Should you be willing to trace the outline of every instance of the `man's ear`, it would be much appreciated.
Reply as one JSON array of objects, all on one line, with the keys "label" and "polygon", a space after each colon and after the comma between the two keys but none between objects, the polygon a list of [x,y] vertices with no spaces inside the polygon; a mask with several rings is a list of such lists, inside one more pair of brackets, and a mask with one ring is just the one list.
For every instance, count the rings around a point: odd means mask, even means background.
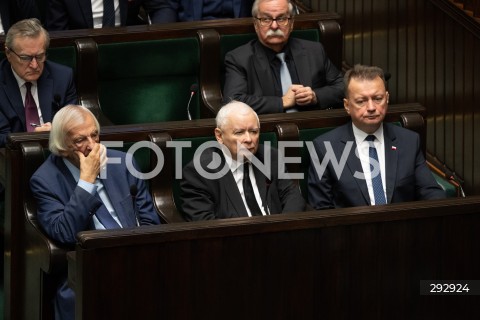
[{"label": "man's ear", "polygon": [[345,98],[343,99],[344,105],[344,107],[347,113],[350,114],[349,107],[350,109],[349,104],[349,103],[347,99]]},{"label": "man's ear", "polygon": [[223,144],[222,132],[219,128],[215,128],[215,130],[214,131],[216,140],[220,143]]}]

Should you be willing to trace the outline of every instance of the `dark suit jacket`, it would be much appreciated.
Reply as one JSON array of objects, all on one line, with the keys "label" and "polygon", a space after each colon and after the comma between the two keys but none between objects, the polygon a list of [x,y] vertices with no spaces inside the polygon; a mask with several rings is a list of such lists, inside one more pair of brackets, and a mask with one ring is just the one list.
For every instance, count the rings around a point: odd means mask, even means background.
[{"label": "dark suit jacket", "polygon": [[[93,18],[91,4],[91,0],[48,0],[48,6],[46,18],[46,29],[50,31],[55,30],[84,29],[93,28]],[[153,23],[159,22],[159,16],[158,11],[160,8],[160,0],[119,0],[121,26],[134,25],[139,24],[138,15],[142,6],[145,10]]]},{"label": "dark suit jacket", "polygon": [[12,24],[22,19],[31,18],[36,18],[40,19],[40,14],[37,7],[35,0],[2,0],[0,3],[0,13],[3,27],[6,33]]},{"label": "dark suit jacket", "polygon": [[11,8],[11,0],[3,0],[5,1],[0,1],[0,15],[3,28],[6,34],[11,24],[13,14]]},{"label": "dark suit jacket", "polygon": [[[37,220],[49,237],[60,243],[70,245],[76,243],[76,234],[81,231],[94,229],[92,214],[101,205],[101,201],[81,188],[77,187],[77,183],[60,156],[50,155],[34,174],[30,181],[31,190],[38,203]],[[135,198],[138,217],[141,225],[160,224],[159,217],[153,206],[153,202],[144,181],[135,177],[129,173],[125,163],[125,153],[115,150],[107,149],[107,157],[121,159],[121,164],[107,164],[107,178],[102,180],[106,191],[124,228],[136,226],[136,218],[133,210],[134,206],[130,192],[130,186],[137,185],[137,194]]]},{"label": "dark suit jacket", "polygon": [[[275,113],[283,112],[283,106],[281,96],[275,96],[274,78],[267,55],[263,46],[258,40],[253,40],[231,51],[225,57],[225,83],[223,93],[224,104],[232,99],[241,101],[252,107],[258,114]],[[312,106],[317,109],[335,108],[343,106],[344,88],[342,75],[328,58],[321,43],[298,39],[290,38],[289,44],[299,79],[300,84],[311,87],[315,92],[318,102],[317,106]],[[304,107],[298,107],[299,110],[309,110]]]},{"label": "dark suit jacket", "polygon": [[[363,173],[360,159],[355,155],[356,145],[351,121],[316,138],[313,142],[320,164],[327,153],[324,142],[330,142],[337,162],[339,162],[346,146],[347,142],[354,142],[339,178],[335,172],[334,167],[330,161],[320,179],[313,164],[314,160],[312,156],[308,177],[308,203],[316,209],[370,205],[370,200],[366,183],[364,179],[359,179],[354,177],[355,172]],[[435,180],[432,174],[425,163],[425,159],[420,147],[420,140],[418,134],[414,132],[389,123],[384,123],[385,162],[387,203],[391,203],[432,199],[440,199],[445,197],[445,193]]]},{"label": "dark suit jacket", "polygon": [[[187,220],[207,220],[248,216],[246,209],[234,179],[232,172],[228,169],[226,174],[214,180],[204,178],[197,172],[192,161],[184,167],[181,185],[181,201],[184,214]],[[257,168],[253,165],[256,180],[264,208],[268,207],[269,214],[276,214],[290,212],[305,211],[305,202],[297,186],[290,179],[278,179],[278,152],[271,147],[271,175],[270,180]],[[226,163],[222,152],[217,148],[211,148],[204,151],[200,158],[200,163],[205,170],[212,174],[219,173]],[[263,163],[266,146],[261,145],[255,156]],[[216,159],[221,159],[221,164],[218,168],[210,169],[206,166]]]},{"label": "dark suit jacket", "polygon": [[[164,23],[180,21],[196,21],[205,19],[203,10],[204,0],[162,0],[159,22]],[[234,0],[233,5],[233,17],[231,18],[247,17],[251,16],[251,11],[253,3],[253,0]],[[219,0],[217,1],[221,2],[223,1]]]},{"label": "dark suit jacket", "polygon": [[[31,178],[30,185],[33,194],[37,201],[37,221],[52,240],[68,245],[73,245],[76,241],[76,234],[81,231],[94,229],[92,215],[101,204],[101,201],[77,185],[71,173],[64,163],[61,157],[50,155],[34,174]],[[136,217],[133,207],[136,206],[138,218],[141,225],[151,225],[160,223],[159,217],[153,206],[151,197],[143,180],[136,178],[129,173],[125,164],[125,153],[108,149],[106,153],[108,157],[121,159],[120,164],[107,164],[107,178],[101,181],[124,228],[136,226]],[[58,289],[55,304],[56,319],[74,319],[74,294],[67,284],[65,269],[64,281]],[[137,185],[137,192],[134,205],[130,190],[131,185]]]},{"label": "dark suit jacket", "polygon": [[[68,104],[77,104],[78,102],[73,75],[73,71],[71,68],[46,60],[43,72],[37,81],[39,102],[44,122],[51,122],[56,111],[60,108]],[[4,147],[8,133],[17,132],[23,132],[27,131],[25,120],[25,111],[22,98],[18,84],[13,74],[10,64],[6,58],[0,62],[0,147]]]}]

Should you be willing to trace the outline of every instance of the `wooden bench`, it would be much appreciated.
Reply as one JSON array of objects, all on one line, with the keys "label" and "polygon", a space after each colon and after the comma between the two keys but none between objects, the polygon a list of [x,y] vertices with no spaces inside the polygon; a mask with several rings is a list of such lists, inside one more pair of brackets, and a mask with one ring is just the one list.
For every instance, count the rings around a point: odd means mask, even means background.
[{"label": "wooden bench", "polygon": [[[321,211],[257,217],[182,223],[144,228],[141,232],[131,229],[80,232],[75,252],[68,254],[69,281],[76,293],[76,319],[155,319],[159,317],[170,319],[374,319],[468,319],[480,318],[480,310],[474,302],[478,298],[465,292],[457,296],[432,294],[430,283],[452,280],[477,280],[480,276],[480,234],[476,228],[480,223],[480,196],[471,197],[395,204],[386,206],[345,208]],[[471,293],[478,294],[480,288],[478,283],[468,282]]]},{"label": "wooden bench", "polygon": [[[110,28],[104,29],[86,29],[50,32],[51,40],[48,55],[50,60],[68,65],[75,69],[78,95],[82,104],[92,109],[101,120],[102,124],[125,124],[181,120],[187,120],[187,108],[192,84],[198,84],[198,94],[192,98],[190,109],[193,118],[205,118],[214,116],[221,105],[221,93],[223,81],[223,57],[226,52],[244,43],[255,36],[252,18],[206,21],[184,22],[179,23]],[[294,35],[323,43],[332,61],[341,69],[343,56],[343,36],[341,28],[341,17],[335,13],[309,13],[298,15],[295,20]],[[3,48],[4,36],[0,36],[0,47]]]},{"label": "wooden bench", "polygon": [[[7,171],[5,267],[5,293],[7,314],[16,319],[36,319],[49,316],[52,307],[47,302],[52,293],[55,272],[65,267],[65,249],[49,241],[35,222],[36,205],[29,191],[29,180],[31,175],[43,161],[48,141],[48,133],[18,133],[10,135],[7,150]],[[165,166],[158,176],[148,182],[155,205],[163,221],[170,223],[184,221],[178,206],[178,182],[174,177],[176,168],[172,148],[166,148],[167,141],[192,141],[193,147],[184,151],[182,165],[191,158],[196,147],[204,141],[213,139],[214,119],[202,119],[190,121],[177,121],[138,125],[107,126],[102,128],[101,141],[123,141],[133,143],[137,141],[152,141],[162,150],[165,157]],[[260,116],[263,140],[273,141],[274,146],[278,140],[298,139],[298,133],[336,127],[350,120],[343,110],[328,110],[286,114],[272,114]],[[420,115],[426,111],[420,104],[390,105],[387,121],[407,123],[411,127],[423,130],[423,119]],[[156,155],[150,152],[135,155],[142,168],[154,168],[157,163]],[[412,117],[403,117],[406,113],[416,115]],[[302,172],[292,167],[288,171]],[[422,120],[416,123],[412,119]],[[296,136],[291,132],[297,132]]]}]

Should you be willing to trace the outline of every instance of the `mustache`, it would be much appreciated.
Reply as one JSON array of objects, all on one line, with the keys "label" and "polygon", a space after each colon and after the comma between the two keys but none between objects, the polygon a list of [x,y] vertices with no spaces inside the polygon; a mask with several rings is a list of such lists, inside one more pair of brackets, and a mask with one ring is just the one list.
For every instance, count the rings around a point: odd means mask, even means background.
[{"label": "mustache", "polygon": [[269,37],[279,36],[284,37],[285,35],[285,34],[282,30],[278,29],[274,30],[271,29],[267,31],[266,36]]}]

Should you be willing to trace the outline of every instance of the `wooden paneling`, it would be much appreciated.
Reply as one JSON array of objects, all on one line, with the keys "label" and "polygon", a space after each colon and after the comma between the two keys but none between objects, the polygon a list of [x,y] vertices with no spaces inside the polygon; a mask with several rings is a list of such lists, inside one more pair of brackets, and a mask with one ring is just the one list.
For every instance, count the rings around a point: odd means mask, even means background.
[{"label": "wooden paneling", "polygon": [[427,149],[434,154],[465,180],[465,189],[467,194],[480,194],[480,166],[475,167],[480,161],[480,82],[478,78],[480,70],[480,24],[461,10],[448,0],[362,0],[358,1],[342,0],[312,0],[303,2],[310,5],[313,11],[335,11],[343,17],[344,44],[344,59],[351,64],[359,63],[378,65],[393,75],[388,83],[392,103],[419,102],[427,107]]},{"label": "wooden paneling", "polygon": [[480,235],[475,228],[480,222],[479,197],[473,197],[395,204],[384,206],[346,208],[248,218],[239,218],[143,227],[140,233],[137,229],[95,230],[79,233],[75,254],[69,254],[69,277],[76,293],[76,319],[312,319],[479,319],[480,311],[476,303],[478,296],[420,295],[421,280],[469,280],[480,279]]}]

